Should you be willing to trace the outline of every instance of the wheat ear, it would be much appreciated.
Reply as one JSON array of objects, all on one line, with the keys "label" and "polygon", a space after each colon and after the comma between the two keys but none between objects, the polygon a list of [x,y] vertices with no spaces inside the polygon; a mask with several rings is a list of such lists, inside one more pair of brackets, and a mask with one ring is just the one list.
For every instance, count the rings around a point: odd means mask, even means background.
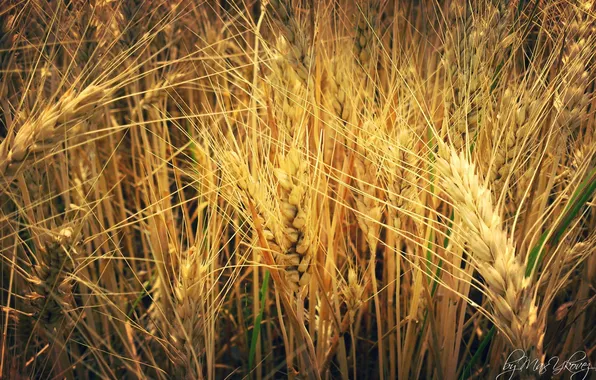
[{"label": "wheat ear", "polygon": [[354,73],[351,66],[348,62],[346,55],[340,53],[336,58],[331,61],[329,66],[325,72],[325,81],[323,85],[324,101],[335,117],[342,121],[342,124],[349,124],[352,122],[353,108],[350,97],[354,90],[350,75]]},{"label": "wheat ear", "polygon": [[288,43],[287,58],[292,68],[300,79],[305,85],[309,83],[310,73],[313,69],[313,65],[315,61],[311,53],[310,44],[310,39],[306,32],[306,28],[299,20],[295,14],[290,1],[286,0],[271,0],[268,6],[272,14],[273,23],[277,26]]},{"label": "wheat ear", "polygon": [[274,172],[279,182],[280,211],[283,228],[280,241],[283,254],[278,256],[278,262],[286,268],[286,279],[294,291],[309,284],[310,278],[310,267],[312,256],[312,247],[311,216],[309,210],[309,198],[307,192],[309,163],[301,152],[294,147],[284,156],[280,157],[280,166]]},{"label": "wheat ear", "polygon": [[[310,249],[309,246],[298,262],[295,256],[291,256],[292,249],[297,252],[303,250],[297,246],[308,242],[300,234],[300,222],[295,226],[296,219],[300,220],[297,212],[294,218],[289,217],[281,219],[292,220],[292,229],[285,231],[278,220],[278,216],[271,212],[272,208],[266,193],[266,188],[251,175],[246,164],[239,157],[235,152],[226,151],[223,158],[224,173],[239,191],[233,191],[240,196],[241,205],[247,208],[250,216],[253,220],[259,243],[262,248],[270,248],[262,253],[268,265],[278,264],[284,272],[280,274],[277,269],[270,272],[275,283],[281,289],[280,297],[288,315],[291,323],[298,335],[299,340],[305,344],[306,349],[301,354],[307,364],[306,372],[314,378],[320,378],[315,357],[314,347],[309,335],[304,326],[299,320],[290,302],[288,290],[298,291],[307,283],[310,266],[306,265],[306,270],[303,270],[305,265],[303,260]],[[287,174],[286,169],[295,177],[295,161],[287,165],[292,165],[292,168],[285,168],[283,163],[281,169],[285,172],[279,185],[285,190],[297,184],[306,185],[302,182],[295,182],[291,176],[288,180],[289,183],[281,183]],[[290,246],[288,250],[284,250],[285,243]],[[308,215],[304,220],[309,221]],[[298,273],[298,279],[294,273]]]},{"label": "wheat ear", "polygon": [[[494,159],[490,164],[489,178],[493,186],[493,190],[498,198],[503,191],[507,191],[512,184],[511,180],[513,175],[518,178],[521,178],[522,163],[525,157],[523,156],[528,147],[531,142],[529,139],[532,132],[531,123],[537,116],[540,111],[540,102],[536,99],[531,99],[527,92],[518,97],[514,95],[512,90],[508,88],[503,92],[502,107],[507,112],[499,117],[504,121],[503,128],[495,128],[491,136],[493,149]],[[489,157],[486,162],[491,162]]]},{"label": "wheat ear", "polygon": [[38,327],[51,332],[55,328],[59,327],[64,317],[64,309],[69,307],[72,296],[72,285],[68,276],[74,269],[74,232],[72,228],[66,227],[59,231],[59,233],[46,236],[38,252],[39,263],[33,267],[35,275],[29,280],[32,286],[32,291],[26,296],[30,300],[34,318],[37,322]]},{"label": "wheat ear", "polygon": [[452,200],[454,208],[459,215],[462,225],[462,237],[467,242],[470,254],[478,271],[486,281],[488,297],[492,305],[494,322],[509,337],[514,346],[529,349],[533,346],[538,346],[541,335],[537,319],[537,307],[532,299],[529,279],[524,277],[525,266],[516,255],[513,243],[504,230],[499,216],[493,206],[490,190],[481,183],[474,166],[464,156],[452,150],[445,152],[437,159],[436,167],[441,176],[444,189]]},{"label": "wheat ear", "polygon": [[383,210],[383,205],[376,195],[377,183],[377,179],[380,167],[378,160],[378,153],[374,146],[380,142],[375,135],[377,127],[375,123],[371,121],[367,121],[363,125],[362,129],[359,134],[356,146],[357,151],[354,154],[354,173],[355,183],[357,187],[354,192],[355,206],[357,212],[355,214],[359,226],[365,235],[366,241],[372,253],[376,251],[379,239],[379,235]]},{"label": "wheat ear", "polygon": [[556,93],[555,106],[559,112],[557,120],[558,124],[567,128],[572,136],[577,135],[581,122],[587,117],[586,108],[590,101],[589,95],[585,92],[594,79],[587,66],[592,58],[596,40],[594,36],[594,27],[591,23],[589,14],[594,8],[594,1],[585,1],[579,6],[569,4],[570,8],[567,12],[567,19],[571,20],[566,32],[568,35],[565,41],[564,51],[562,59],[562,84]]},{"label": "wheat ear", "polygon": [[420,227],[413,216],[420,213],[419,206],[421,205],[420,192],[417,186],[418,180],[418,176],[416,172],[418,157],[414,150],[416,142],[415,136],[410,131],[404,130],[398,133],[396,144],[389,149],[386,153],[387,158],[383,173],[387,186],[387,198],[390,204],[389,211],[390,222],[393,228],[402,231],[405,229],[404,221],[409,219],[414,220],[414,224],[418,227]]},{"label": "wheat ear", "polygon": [[20,171],[24,167],[24,163],[32,154],[38,154],[46,152],[57,146],[61,138],[68,132],[69,128],[85,121],[104,98],[108,92],[105,88],[92,84],[79,93],[72,91],[66,92],[57,103],[45,108],[38,116],[25,121],[13,138],[5,138],[0,145],[0,176],[9,183]]},{"label": "wheat ear", "polygon": [[280,166],[273,171],[279,182],[279,205],[277,214],[270,200],[265,187],[251,176],[247,167],[235,153],[229,151],[225,159],[230,167],[238,186],[243,193],[244,203],[251,202],[255,205],[261,224],[264,228],[264,234],[276,263],[283,271],[286,284],[292,291],[298,291],[309,283],[312,239],[312,235],[309,229],[310,216],[308,210],[308,201],[306,194],[308,162],[296,148],[292,148],[286,155],[280,157]]},{"label": "wheat ear", "polygon": [[358,19],[356,29],[356,34],[354,40],[354,53],[357,61],[365,71],[369,70],[373,64],[375,56],[375,51],[374,44],[375,40],[374,29],[376,22],[378,12],[379,2],[375,0],[366,5],[364,8],[359,10]]},{"label": "wheat ear", "polygon": [[183,368],[182,372],[195,379],[202,377],[202,368],[196,368],[197,358],[205,347],[204,324],[204,320],[208,314],[209,307],[207,298],[211,290],[209,271],[209,266],[201,261],[196,247],[191,247],[186,254],[186,260],[181,265],[179,278],[175,282],[174,286],[175,298],[174,307],[181,326],[175,327],[171,335],[172,341],[176,347],[180,347],[181,361]]},{"label": "wheat ear", "polygon": [[446,36],[445,49],[442,61],[446,75],[445,108],[450,137],[453,146],[458,150],[466,146],[471,146],[476,141],[480,123],[486,116],[486,102],[490,98],[486,91],[492,83],[496,65],[502,61],[502,53],[512,42],[512,36],[504,36],[507,30],[506,15],[502,15],[496,8],[490,6],[485,15],[477,19],[473,19],[465,4],[455,1],[451,3],[450,16],[451,25],[455,25],[455,34]]},{"label": "wheat ear", "polygon": [[365,288],[362,283],[359,279],[356,271],[353,267],[349,267],[347,279],[341,288],[341,292],[344,298],[350,320],[350,321],[354,321],[357,312],[360,308],[363,302],[364,298],[364,292]]},{"label": "wheat ear", "polygon": [[301,124],[304,118],[307,96],[307,90],[300,79],[296,75],[287,59],[281,55],[277,55],[272,62],[272,72],[270,76],[273,101],[276,124],[280,130],[281,134],[281,140],[287,143],[291,143],[295,138],[300,140],[300,135],[302,131]]}]

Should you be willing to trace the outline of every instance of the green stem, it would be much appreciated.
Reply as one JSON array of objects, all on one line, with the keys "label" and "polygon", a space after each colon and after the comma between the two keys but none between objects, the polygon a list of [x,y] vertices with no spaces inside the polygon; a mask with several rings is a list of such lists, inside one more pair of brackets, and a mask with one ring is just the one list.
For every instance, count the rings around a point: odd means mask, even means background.
[{"label": "green stem", "polygon": [[266,270],[260,292],[260,311],[255,320],[255,323],[251,337],[251,342],[249,356],[249,368],[251,372],[254,368],[254,362],[256,350],[257,343],[260,333],[262,320],[265,307],[265,302],[268,289],[269,280],[270,276],[270,272]]},{"label": "green stem", "polygon": [[596,167],[588,175],[586,179],[581,183],[579,187],[574,193],[563,213],[563,217],[555,227],[544,232],[539,239],[537,243],[531,250],[528,257],[528,262],[525,275],[528,277],[532,274],[534,269],[539,266],[544,256],[544,247],[548,244],[557,244],[560,239],[566,230],[580,212],[583,207],[591,198],[596,190]]}]

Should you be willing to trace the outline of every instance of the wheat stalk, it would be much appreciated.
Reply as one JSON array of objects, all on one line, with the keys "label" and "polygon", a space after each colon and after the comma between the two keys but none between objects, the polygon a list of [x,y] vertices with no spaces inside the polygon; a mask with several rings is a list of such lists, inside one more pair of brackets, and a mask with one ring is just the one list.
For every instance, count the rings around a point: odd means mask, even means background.
[{"label": "wheat stalk", "polygon": [[186,77],[186,74],[182,72],[177,72],[169,72],[162,78],[155,83],[148,89],[143,93],[143,96],[139,103],[139,107],[144,108],[148,108],[152,105],[161,101],[166,98],[170,89]]},{"label": "wheat stalk", "polygon": [[278,55],[273,59],[272,72],[270,76],[271,84],[271,92],[273,96],[275,117],[276,124],[282,133],[281,140],[286,143],[290,143],[295,139],[300,140],[302,130],[301,126],[304,118],[307,101],[307,90],[300,79],[296,76],[291,68],[291,65],[285,57]]},{"label": "wheat stalk", "polygon": [[383,206],[380,199],[376,196],[377,183],[377,179],[380,169],[378,158],[379,154],[376,150],[377,146],[380,142],[375,134],[378,127],[373,121],[366,121],[359,133],[356,146],[357,150],[354,154],[354,177],[357,188],[353,191],[354,195],[356,213],[355,214],[358,224],[364,235],[371,252],[376,252],[379,239],[379,235],[383,210]]},{"label": "wheat stalk", "polygon": [[516,255],[514,244],[503,229],[501,219],[494,208],[490,190],[481,183],[474,166],[462,155],[443,147],[443,155],[437,159],[436,168],[440,174],[444,190],[452,200],[454,208],[461,218],[462,237],[468,244],[469,250],[478,271],[487,283],[487,295],[491,303],[495,322],[511,341],[514,346],[526,349],[539,346],[542,333],[537,318],[537,307],[531,296],[530,280],[524,277],[525,265]]},{"label": "wheat stalk", "polygon": [[487,116],[486,112],[489,92],[497,65],[501,63],[504,53],[513,40],[514,36],[503,37],[508,31],[507,13],[503,14],[497,9],[489,5],[489,9],[478,18],[474,18],[465,3],[452,1],[449,15],[451,24],[455,24],[454,35],[447,34],[442,62],[446,75],[446,80],[444,97],[446,117],[450,139],[453,146],[459,150],[465,146],[470,148],[478,138],[479,125]]},{"label": "wheat stalk", "polygon": [[271,0],[268,5],[274,23],[286,40],[288,45],[286,54],[288,62],[295,73],[305,86],[309,83],[311,75],[310,74],[314,69],[315,58],[312,54],[310,44],[312,42],[307,34],[305,25],[299,20],[294,12],[290,1],[286,0]]},{"label": "wheat stalk", "polygon": [[266,265],[276,264],[282,272],[280,277],[277,267],[271,273],[276,284],[281,290],[280,297],[290,318],[292,326],[298,334],[300,340],[307,348],[302,354],[306,364],[305,372],[319,379],[312,342],[302,322],[295,313],[288,297],[291,292],[300,294],[308,283],[310,277],[311,249],[314,244],[308,230],[310,219],[306,208],[308,204],[303,187],[309,182],[302,182],[307,163],[297,149],[293,147],[287,155],[280,157],[280,166],[274,171],[279,183],[281,200],[277,210],[273,209],[267,188],[250,174],[248,167],[234,151],[227,151],[223,154],[222,163],[224,175],[235,187],[234,193],[240,196],[241,205],[249,212],[249,216],[253,221],[259,243],[263,250]]},{"label": "wheat stalk", "polygon": [[588,70],[589,60],[593,59],[594,35],[594,28],[590,13],[594,8],[594,1],[584,1],[578,6],[569,4],[566,18],[569,22],[566,32],[564,51],[562,59],[562,83],[556,92],[555,101],[555,106],[559,113],[557,120],[558,125],[566,128],[573,137],[577,136],[581,123],[586,117],[586,108],[590,100],[589,96],[586,92],[594,78],[592,73]]},{"label": "wheat stalk", "polygon": [[15,39],[12,32],[11,28],[12,26],[8,16],[4,15],[0,17],[0,93],[2,96],[6,96],[6,74],[5,70],[9,67],[12,55],[10,52]]},{"label": "wheat stalk", "polygon": [[348,270],[348,274],[347,279],[343,285],[341,291],[344,298],[344,301],[346,304],[350,321],[354,321],[355,316],[357,312],[360,308],[363,303],[364,297],[364,292],[365,288],[361,281],[359,280],[357,272],[354,268],[350,267]]},{"label": "wheat stalk", "polygon": [[520,191],[514,191],[517,189],[524,190],[527,185],[529,161],[536,142],[534,137],[535,133],[534,127],[542,109],[541,101],[532,97],[530,89],[516,96],[511,89],[507,88],[502,94],[501,107],[503,112],[497,115],[497,120],[502,121],[502,128],[495,128],[492,132],[490,138],[490,148],[482,151],[488,153],[485,162],[489,165],[488,178],[491,183],[496,198],[502,197],[509,206],[505,209],[507,213],[515,212],[520,202]]},{"label": "wheat stalk", "polygon": [[355,74],[345,53],[338,53],[330,62],[325,74],[322,92],[325,95],[323,100],[332,112],[333,116],[340,120],[343,125],[353,123],[353,106],[350,98],[354,91],[351,75]]},{"label": "wheat stalk", "polygon": [[297,292],[309,283],[310,275],[309,271],[311,260],[312,239],[308,201],[306,197],[308,178],[307,174],[308,164],[304,157],[296,148],[292,148],[286,155],[280,157],[280,166],[274,170],[279,186],[279,206],[277,215],[268,197],[267,190],[249,174],[248,169],[233,152],[228,152],[225,158],[239,188],[244,192],[245,202],[249,201],[254,203],[261,219],[260,224],[264,226],[264,235],[277,264],[284,270],[284,277],[287,285],[292,291]]},{"label": "wheat stalk", "polygon": [[282,256],[278,255],[278,263],[285,267],[286,273],[286,279],[294,291],[298,291],[302,287],[308,285],[310,281],[310,270],[312,256],[313,236],[311,223],[313,222],[310,215],[308,189],[309,177],[308,173],[309,167],[309,162],[303,154],[296,148],[291,148],[287,154],[280,158],[280,165],[274,172],[279,184],[279,191],[280,211],[283,230],[279,240]]},{"label": "wheat stalk", "polygon": [[411,131],[405,130],[399,130],[396,143],[391,145],[386,154],[386,159],[383,171],[384,178],[386,182],[387,196],[389,204],[389,216],[392,227],[399,231],[403,232],[406,228],[405,223],[408,220],[413,220],[417,230],[421,226],[414,215],[420,215],[420,211],[419,206],[421,205],[420,192],[417,185],[418,181],[417,168],[418,157],[415,151],[416,139],[415,135]]},{"label": "wheat stalk", "polygon": [[376,1],[372,1],[358,11],[358,19],[354,41],[354,54],[357,61],[366,73],[371,68],[376,57],[375,38],[374,28],[376,28],[380,2]]},{"label": "wheat stalk", "polygon": [[202,378],[202,368],[196,367],[197,359],[205,346],[204,323],[209,314],[209,305],[207,299],[212,291],[211,286],[208,265],[200,261],[199,252],[196,247],[192,247],[185,253],[186,259],[181,265],[179,278],[175,280],[174,289],[175,299],[174,304],[176,317],[180,322],[180,327],[175,323],[171,336],[173,346],[180,348],[179,351],[182,356],[181,361],[182,368],[178,368],[177,372],[191,378]]},{"label": "wheat stalk", "polygon": [[31,303],[37,327],[42,328],[50,332],[61,325],[65,314],[65,309],[70,308],[72,293],[72,285],[69,276],[75,268],[73,257],[76,253],[74,246],[75,240],[75,234],[73,228],[67,227],[60,230],[59,233],[46,236],[38,252],[37,258],[40,262],[33,268],[35,275],[29,281],[32,287],[32,291],[27,296]]},{"label": "wheat stalk", "polygon": [[70,90],[61,97],[58,102],[45,108],[35,117],[31,118],[23,123],[14,137],[6,137],[0,145],[0,174],[5,182],[9,182],[25,167],[24,163],[33,154],[42,154],[56,147],[64,136],[70,132],[72,127],[83,122],[90,117],[94,109],[100,105],[102,101],[109,93],[105,88],[91,84],[79,93]]}]

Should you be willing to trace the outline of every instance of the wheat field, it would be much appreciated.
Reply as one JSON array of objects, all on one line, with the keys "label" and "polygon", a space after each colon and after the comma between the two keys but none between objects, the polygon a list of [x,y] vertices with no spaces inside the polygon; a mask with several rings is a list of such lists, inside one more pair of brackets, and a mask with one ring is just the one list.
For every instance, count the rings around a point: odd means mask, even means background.
[{"label": "wheat field", "polygon": [[1,311],[0,376],[7,379],[431,379],[596,378],[596,3],[592,0],[296,0],[0,0],[0,213]]}]

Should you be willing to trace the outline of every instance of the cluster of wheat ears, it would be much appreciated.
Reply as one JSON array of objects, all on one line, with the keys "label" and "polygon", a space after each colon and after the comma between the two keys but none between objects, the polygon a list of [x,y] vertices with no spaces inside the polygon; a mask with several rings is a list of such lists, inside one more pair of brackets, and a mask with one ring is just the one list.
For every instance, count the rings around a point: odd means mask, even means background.
[{"label": "cluster of wheat ears", "polygon": [[[592,0],[374,0],[221,0],[0,0],[0,329],[0,376],[12,379],[158,379],[277,378],[480,379],[497,377],[511,352],[520,352],[539,364],[581,352],[596,367],[596,87],[596,3]],[[514,374],[533,378],[532,367]]]}]

